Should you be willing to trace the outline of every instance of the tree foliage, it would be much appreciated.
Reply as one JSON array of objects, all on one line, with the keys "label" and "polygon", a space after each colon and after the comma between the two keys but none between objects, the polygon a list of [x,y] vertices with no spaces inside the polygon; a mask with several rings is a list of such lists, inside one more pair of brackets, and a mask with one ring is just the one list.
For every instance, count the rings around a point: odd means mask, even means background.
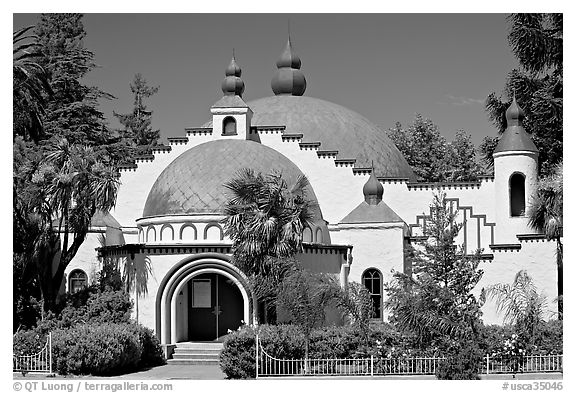
[{"label": "tree foliage", "polygon": [[529,223],[531,227],[545,234],[547,238],[556,242],[556,250],[558,298],[558,310],[559,318],[562,319],[563,309],[563,245],[562,241],[563,233],[563,164],[561,160],[552,173],[540,179],[538,185],[536,197],[533,199],[528,211]]},{"label": "tree foliage", "polygon": [[[113,165],[121,154],[114,155],[111,148],[118,141],[109,131],[97,106],[97,99],[110,96],[95,87],[84,86],[81,79],[94,67],[93,54],[82,45],[85,34],[81,14],[43,14],[28,39],[32,40],[26,50],[34,50],[29,56],[16,56],[24,51],[21,46],[15,49],[15,69],[33,71],[14,73],[15,80],[24,80],[14,84],[14,97],[21,97],[14,107],[15,113],[13,179],[13,198],[14,258],[27,274],[13,277],[15,281],[22,279],[39,286],[44,311],[53,310],[65,270],[86,237],[93,216],[97,210],[108,211],[115,203],[118,180]],[[14,35],[23,39],[29,30]],[[43,78],[42,82],[31,82],[32,77]],[[36,278],[30,280],[30,271]],[[48,84],[49,90],[43,87]]]},{"label": "tree foliage", "polygon": [[302,330],[305,340],[305,358],[308,358],[310,338],[311,333],[315,327],[322,326],[326,319],[326,308],[331,305],[336,306],[335,300],[341,295],[341,290],[339,284],[331,277],[325,274],[315,273],[301,269],[297,269],[283,279],[280,285],[277,303],[279,314],[283,314],[287,322],[297,325]]},{"label": "tree foliage", "polygon": [[481,313],[480,308],[481,304],[472,292],[484,273],[479,268],[480,259],[478,250],[475,255],[467,255],[462,247],[456,247],[454,241],[462,225],[456,223],[456,213],[451,212],[444,193],[435,193],[431,208],[431,216],[422,232],[427,238],[419,248],[414,248],[411,255],[412,275],[396,272],[393,281],[384,286],[388,296],[384,306],[391,311],[390,321],[401,331],[415,335],[422,346],[445,342],[450,338],[473,338],[477,337]]},{"label": "tree foliage", "polygon": [[158,143],[160,130],[152,130],[151,122],[152,111],[148,110],[143,100],[150,97],[158,92],[159,87],[150,87],[147,82],[139,72],[134,77],[134,81],[130,84],[130,88],[134,96],[134,106],[132,112],[127,114],[119,114],[114,111],[114,115],[119,121],[124,128],[120,133],[124,141],[128,143],[128,147],[129,153],[124,161],[128,161],[139,155],[146,154],[150,154],[150,149]]},{"label": "tree foliage", "polygon": [[544,318],[546,299],[543,295],[538,293],[532,279],[525,270],[521,270],[516,275],[512,284],[494,284],[487,288],[486,293],[488,298],[496,301],[497,307],[497,312],[502,312],[504,315],[504,321],[513,325],[525,343],[531,344],[538,328],[544,322]]},{"label": "tree foliage", "polygon": [[35,26],[30,26],[18,30],[13,33],[13,137],[19,136],[27,140],[38,141],[44,133],[43,128],[46,102],[52,92],[47,73],[41,64],[43,56],[39,49],[40,45],[37,41],[37,36],[30,32]]},{"label": "tree foliage", "polygon": [[394,128],[388,130],[387,134],[402,153],[418,177],[420,181],[431,182],[454,181],[465,181],[476,180],[482,170],[476,161],[476,151],[470,137],[462,130],[458,131],[452,142],[448,142],[440,133],[437,126],[429,119],[424,119],[421,115],[417,114],[412,125],[405,130],[399,122]]},{"label": "tree foliage", "polygon": [[235,265],[245,273],[252,285],[253,293],[257,301],[264,302],[267,310],[273,312],[278,288],[285,276],[296,267],[292,257],[298,252],[302,251],[302,231],[315,216],[316,206],[307,197],[308,180],[303,176],[297,179],[294,184],[289,185],[279,172],[265,175],[249,169],[241,169],[236,176],[223,185],[230,191],[230,197],[225,207],[226,218],[224,222],[225,233],[233,242],[233,260]]},{"label": "tree foliage", "polygon": [[[514,95],[526,116],[523,123],[525,129],[530,134],[539,151],[540,173],[549,174],[562,159],[563,151],[563,14],[518,14],[508,15],[509,30],[508,40],[513,53],[520,63],[520,67],[509,72],[502,97],[498,97],[495,93],[491,93],[486,100],[486,110],[490,119],[501,133],[506,129],[505,113]],[[487,163],[493,164],[492,156],[496,143],[497,137],[487,137],[482,146],[482,156]]]}]

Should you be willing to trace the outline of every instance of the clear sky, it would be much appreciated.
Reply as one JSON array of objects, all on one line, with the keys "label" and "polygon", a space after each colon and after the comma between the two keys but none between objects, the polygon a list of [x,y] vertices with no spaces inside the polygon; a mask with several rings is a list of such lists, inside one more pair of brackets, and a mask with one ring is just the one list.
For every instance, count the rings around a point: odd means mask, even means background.
[{"label": "clear sky", "polygon": [[[507,73],[518,64],[507,44],[507,22],[503,14],[162,14],[86,14],[84,20],[86,32],[85,46],[93,52],[100,67],[89,74],[86,82],[116,96],[115,100],[101,102],[101,109],[113,127],[119,126],[111,111],[123,113],[131,111],[132,101],[129,85],[135,73],[140,72],[152,85],[160,87],[159,92],[147,102],[153,112],[153,127],[161,130],[162,137],[184,135],[184,127],[200,126],[210,119],[210,106],[221,97],[220,84],[234,48],[246,87],[244,97],[246,101],[272,95],[270,82],[275,70],[275,63],[285,45],[289,21],[294,50],[300,57],[308,85],[305,95],[325,99],[355,110],[382,128],[391,128],[397,121],[408,126],[417,112],[431,119],[450,140],[458,128],[470,133],[476,145],[487,135],[495,135],[496,131],[487,118],[483,103],[489,92],[502,92]],[[14,28],[36,23],[39,16],[31,14],[14,14]]]}]

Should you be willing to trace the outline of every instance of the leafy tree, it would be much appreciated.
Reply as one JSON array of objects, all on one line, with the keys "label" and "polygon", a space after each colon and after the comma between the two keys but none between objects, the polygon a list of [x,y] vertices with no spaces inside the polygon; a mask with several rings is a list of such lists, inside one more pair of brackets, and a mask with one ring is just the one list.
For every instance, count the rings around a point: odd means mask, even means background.
[{"label": "leafy tree", "polygon": [[[49,154],[15,154],[13,182],[15,191],[13,212],[15,221],[15,252],[20,252],[26,263],[34,266],[41,291],[44,311],[54,310],[59,289],[63,280],[65,270],[85,239],[92,219],[97,210],[109,211],[114,205],[119,182],[115,172],[100,160],[98,152],[90,147],[69,144],[67,139],[54,139],[48,149]],[[16,146],[26,149],[22,142]]]},{"label": "leafy tree", "polygon": [[528,213],[530,226],[545,234],[547,239],[555,240],[556,244],[556,250],[557,268],[558,276],[557,280],[558,290],[558,313],[559,319],[562,319],[563,309],[563,246],[562,242],[563,230],[563,164],[562,160],[556,167],[553,173],[540,179],[536,197],[530,205]]},{"label": "leafy tree", "polygon": [[125,114],[119,114],[114,111],[114,115],[124,127],[120,132],[124,140],[128,142],[130,153],[128,157],[128,161],[138,155],[150,153],[150,148],[158,143],[159,135],[160,130],[153,130],[151,126],[151,119],[152,111],[148,111],[143,99],[148,98],[157,93],[159,87],[150,87],[140,73],[136,73],[133,81],[130,85],[130,89],[134,95],[134,107],[131,113]]},{"label": "leafy tree", "polygon": [[232,193],[225,207],[225,233],[233,242],[233,256],[234,264],[247,275],[253,286],[253,293],[256,298],[253,303],[265,300],[266,306],[263,312],[274,311],[275,301],[278,286],[288,272],[294,268],[291,258],[302,249],[302,232],[306,224],[312,220],[316,206],[306,198],[306,189],[309,183],[306,177],[302,176],[289,186],[279,173],[263,175],[250,169],[243,169],[238,172],[237,176],[223,185]]},{"label": "leafy tree", "polygon": [[342,290],[340,294],[334,297],[339,309],[343,311],[344,315],[354,327],[358,329],[364,341],[365,345],[369,346],[370,321],[373,314],[374,305],[368,290],[364,285],[356,282],[350,282],[346,290]]},{"label": "leafy tree", "polygon": [[[284,314],[286,321],[299,326],[303,333],[305,341],[305,359],[308,359],[310,339],[310,336],[314,328],[322,326],[326,318],[325,311],[328,306],[332,305],[336,305],[335,299],[339,297],[341,293],[340,286],[330,277],[325,274],[315,273],[307,271],[301,269],[297,269],[290,274],[281,282],[277,301],[279,313]],[[304,368],[308,369],[307,361]]]},{"label": "leafy tree", "polygon": [[[81,14],[43,14],[34,29],[33,44],[35,56],[21,59],[34,59],[33,69],[38,71],[42,69],[51,89],[50,94],[45,91],[38,91],[35,98],[43,110],[37,111],[42,132],[35,132],[36,137],[29,137],[15,128],[13,174],[13,194],[14,260],[35,277],[27,282],[38,284],[42,300],[43,312],[54,310],[65,270],[85,239],[93,216],[97,210],[108,210],[114,205],[118,183],[113,165],[122,154],[113,155],[110,147],[118,141],[107,129],[103,115],[97,108],[97,99],[109,96],[97,88],[83,85],[81,80],[94,66],[92,52],[84,48],[82,41],[85,35]],[[19,113],[14,118],[25,118],[27,107],[23,105],[15,105],[13,109]],[[20,96],[27,86],[14,84],[14,96]]]},{"label": "leafy tree", "polygon": [[20,136],[26,140],[32,140],[37,142],[44,132],[43,125],[43,117],[45,113],[46,100],[52,92],[49,82],[47,73],[41,65],[42,55],[39,51],[40,46],[36,40],[37,36],[30,32],[34,25],[17,30],[13,35],[13,137]]},{"label": "leafy tree", "polygon": [[419,248],[414,248],[412,255],[412,275],[396,272],[393,281],[385,286],[388,297],[384,306],[391,311],[390,321],[402,332],[414,335],[419,344],[426,347],[433,343],[450,348],[458,343],[450,338],[477,341],[481,313],[480,308],[481,304],[471,292],[482,277],[483,271],[478,268],[480,262],[479,251],[474,255],[466,255],[462,247],[456,247],[454,241],[462,225],[455,222],[456,213],[451,212],[444,193],[435,193],[431,208],[431,216],[427,221],[423,233],[427,238]]},{"label": "leafy tree", "polygon": [[[510,14],[507,18],[510,26],[508,40],[513,53],[520,63],[520,68],[509,72],[504,90],[504,98],[498,97],[495,93],[491,93],[486,100],[486,109],[489,117],[501,133],[506,129],[505,112],[514,95],[527,116],[523,123],[526,130],[532,137],[539,151],[540,173],[549,174],[562,159],[563,151],[563,14]],[[492,157],[497,137],[487,137],[482,145],[482,154],[485,161],[493,165]]]},{"label": "leafy tree", "polygon": [[492,285],[486,289],[486,294],[489,299],[495,299],[497,306],[497,312],[504,312],[504,322],[513,324],[523,341],[529,345],[533,343],[536,331],[541,326],[544,321],[545,304],[546,298],[542,295],[538,293],[532,279],[525,270],[521,270],[516,275],[513,284],[496,284]]},{"label": "leafy tree", "polygon": [[476,152],[470,137],[462,130],[458,131],[453,141],[449,143],[440,133],[437,126],[429,119],[424,119],[421,115],[417,114],[412,125],[405,129],[397,122],[395,128],[389,129],[387,133],[390,138],[402,153],[418,177],[420,181],[430,182],[453,181],[463,181],[476,180],[481,171],[476,159]]},{"label": "leafy tree", "polygon": [[456,134],[452,142],[449,143],[444,161],[445,171],[445,181],[454,181],[452,182],[475,180],[482,172],[482,170],[476,159],[476,148],[471,140],[471,136],[460,129]]}]

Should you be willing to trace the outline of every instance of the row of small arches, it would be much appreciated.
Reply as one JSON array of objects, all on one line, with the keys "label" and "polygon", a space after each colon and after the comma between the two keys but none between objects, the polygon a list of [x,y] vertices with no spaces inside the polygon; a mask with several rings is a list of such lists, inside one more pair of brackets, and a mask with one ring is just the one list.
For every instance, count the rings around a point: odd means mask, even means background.
[{"label": "row of small arches", "polygon": [[[155,227],[151,224],[147,229],[144,235],[143,229],[139,233],[139,242],[171,241],[178,240],[188,240],[186,241],[198,240],[198,231],[195,225],[190,223],[191,224],[185,224],[181,226],[178,232],[178,239],[175,238],[175,231],[171,224],[164,224],[161,228],[158,235]],[[204,228],[203,235],[203,240],[211,240],[222,241],[224,238],[224,233],[222,228],[217,223],[210,223]]]},{"label": "row of small arches", "polygon": [[[305,227],[302,234],[303,234],[303,242],[316,243],[323,243],[323,234],[321,228],[317,228],[315,232],[309,227]],[[314,239],[314,235],[315,233],[315,237]]]}]

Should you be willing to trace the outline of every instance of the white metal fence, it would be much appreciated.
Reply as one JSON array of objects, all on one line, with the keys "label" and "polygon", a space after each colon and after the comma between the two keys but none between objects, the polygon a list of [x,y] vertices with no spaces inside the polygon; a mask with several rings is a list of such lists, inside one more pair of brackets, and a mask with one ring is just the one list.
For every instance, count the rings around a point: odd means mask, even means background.
[{"label": "white metal fence", "polygon": [[486,356],[484,364],[481,372],[487,374],[504,373],[529,373],[552,372],[563,372],[563,355],[558,354],[556,355],[534,355],[505,357],[499,356]]},{"label": "white metal fence", "polygon": [[[367,376],[390,375],[434,375],[440,365],[446,358],[442,357],[417,357],[383,358],[378,357],[318,359],[279,359],[272,356],[263,349],[258,336],[256,342],[256,378],[267,377],[292,376],[335,376]],[[483,374],[559,372],[563,372],[563,355],[533,355],[535,356],[511,357],[485,357],[482,367],[478,372]]]},{"label": "white metal fence", "polygon": [[51,333],[49,333],[44,346],[38,353],[31,355],[13,355],[13,372],[17,372],[37,374],[52,374],[52,338]]}]

